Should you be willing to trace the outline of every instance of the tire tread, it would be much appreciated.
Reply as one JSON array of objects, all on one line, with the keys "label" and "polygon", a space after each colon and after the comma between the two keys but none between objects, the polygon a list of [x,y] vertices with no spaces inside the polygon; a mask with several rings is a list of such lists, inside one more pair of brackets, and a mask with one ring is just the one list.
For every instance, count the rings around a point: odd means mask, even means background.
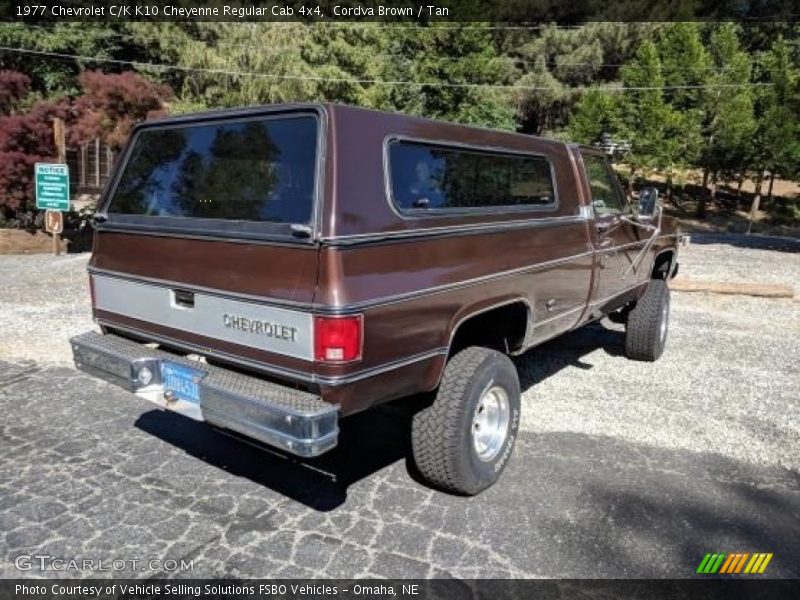
[{"label": "tire tread", "polygon": [[647,361],[655,361],[663,351],[660,339],[660,326],[663,303],[669,301],[669,290],[665,280],[655,279],[649,282],[646,292],[633,309],[629,312],[626,326],[625,345],[625,352],[627,357],[634,360]]},{"label": "tire tread", "polygon": [[412,424],[412,446],[415,463],[419,471],[428,481],[445,490],[464,493],[467,483],[459,472],[456,460],[459,450],[459,434],[460,410],[463,410],[462,400],[473,375],[485,361],[492,359],[496,351],[481,347],[468,347],[457,354],[448,362],[435,401],[428,407],[414,416]]}]

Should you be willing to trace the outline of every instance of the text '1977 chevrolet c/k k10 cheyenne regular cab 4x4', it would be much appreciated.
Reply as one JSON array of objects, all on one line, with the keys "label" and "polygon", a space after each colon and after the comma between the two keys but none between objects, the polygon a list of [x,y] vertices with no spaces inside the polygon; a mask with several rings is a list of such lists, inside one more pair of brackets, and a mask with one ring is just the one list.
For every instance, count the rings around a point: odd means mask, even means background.
[{"label": "text '1977 chevrolet c/k k10 cheyenne regular cab 4x4'", "polygon": [[677,269],[677,234],[672,220],[662,215],[654,189],[643,190],[637,207],[631,207],[603,153],[593,149],[530,136],[336,105],[275,105],[148,121],[136,127],[101,201],[89,270],[93,315],[103,331],[84,333],[71,340],[76,367],[126,388],[167,409],[305,457],[318,455],[336,446],[340,419],[378,404],[413,395],[430,401],[412,417],[412,452],[419,471],[432,485],[455,493],[475,494],[496,482],[511,453],[520,420],[520,383],[510,356],[606,315],[626,324],[626,352],[630,358],[653,361],[661,355],[666,340],[670,306],[667,282]]}]

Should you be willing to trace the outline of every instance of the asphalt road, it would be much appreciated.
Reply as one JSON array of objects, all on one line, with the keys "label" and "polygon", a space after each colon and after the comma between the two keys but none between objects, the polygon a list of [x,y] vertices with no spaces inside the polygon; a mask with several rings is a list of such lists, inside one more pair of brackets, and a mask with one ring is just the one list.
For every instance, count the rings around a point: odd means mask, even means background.
[{"label": "asphalt road", "polygon": [[[309,462],[256,448],[187,419],[151,408],[146,402],[64,365],[63,332],[84,326],[85,278],[76,274],[83,261],[70,256],[53,265],[66,289],[48,294],[47,285],[26,287],[22,271],[47,272],[46,259],[37,257],[0,258],[0,273],[8,283],[0,299],[13,317],[0,348],[0,577],[44,576],[35,564],[25,572],[14,567],[19,556],[46,555],[60,559],[127,560],[122,571],[60,571],[59,576],[286,577],[691,577],[705,552],[773,552],[765,577],[800,577],[800,379],[797,373],[800,302],[674,293],[671,337],[664,357],[656,364],[632,363],[621,356],[622,333],[609,323],[595,324],[542,346],[518,360],[524,386],[524,420],[513,458],[498,485],[475,498],[460,498],[433,491],[418,482],[408,466],[407,413],[398,405],[344,420],[338,449]],[[751,261],[736,272],[757,280],[759,271],[779,269],[791,278],[800,268],[798,253],[736,248],[737,259]],[[721,256],[724,247],[698,245],[687,252],[686,263],[698,270],[720,268],[721,260],[704,267],[703,252]],[[59,305],[68,316],[52,329],[34,315],[52,310]],[[191,561],[192,570],[176,570],[170,561]],[[30,288],[21,308],[11,294]]]}]

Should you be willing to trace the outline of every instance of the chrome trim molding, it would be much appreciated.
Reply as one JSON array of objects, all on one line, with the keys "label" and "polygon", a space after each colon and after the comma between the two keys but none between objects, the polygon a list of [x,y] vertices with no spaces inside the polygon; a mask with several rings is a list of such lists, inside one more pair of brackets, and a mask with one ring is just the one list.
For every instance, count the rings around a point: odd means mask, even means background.
[{"label": "chrome trim molding", "polygon": [[116,224],[107,222],[95,224],[95,233],[115,233],[156,237],[173,238],[182,240],[187,239],[203,241],[254,245],[273,246],[296,249],[302,249],[316,251],[317,247],[313,239],[281,238],[274,236],[262,236],[245,233],[238,237],[230,237],[225,234],[219,234],[191,232],[184,230],[167,229],[154,227]]},{"label": "chrome trim molding", "polygon": [[581,215],[564,215],[566,216],[540,217],[503,221],[478,223],[461,225],[428,227],[403,230],[395,230],[381,233],[357,234],[319,238],[324,244],[332,246],[351,246],[361,244],[377,244],[410,238],[430,238],[463,235],[472,235],[512,229],[521,229],[558,226],[583,223],[587,220]]},{"label": "chrome trim molding", "polygon": [[315,376],[315,382],[324,385],[336,386],[348,384],[387,372],[408,366],[426,360],[447,355],[448,349],[444,347],[413,355],[409,357],[353,373],[349,375],[337,377],[333,377]]},{"label": "chrome trim molding", "polygon": [[[533,329],[532,325],[534,318],[534,311],[528,299],[523,297],[517,297],[500,302],[466,314],[453,325],[451,327],[447,346],[445,349],[445,354],[449,354],[453,344],[453,340],[461,325],[470,319],[495,309],[517,303],[521,303],[525,305],[528,313],[526,321],[526,330],[524,334],[520,351],[525,348],[532,333]],[[444,369],[440,370],[436,386],[440,384],[444,373]],[[513,354],[519,353],[515,351]]]}]

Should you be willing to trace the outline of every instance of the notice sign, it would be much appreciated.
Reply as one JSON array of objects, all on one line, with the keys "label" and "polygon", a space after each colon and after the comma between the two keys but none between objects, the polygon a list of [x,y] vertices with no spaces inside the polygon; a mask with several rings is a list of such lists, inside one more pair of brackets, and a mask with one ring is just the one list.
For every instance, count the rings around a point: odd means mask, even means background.
[{"label": "notice sign", "polygon": [[69,195],[69,170],[67,165],[61,164],[36,163],[35,170],[36,208],[41,209],[48,209],[62,211],[69,211],[70,206]]}]

